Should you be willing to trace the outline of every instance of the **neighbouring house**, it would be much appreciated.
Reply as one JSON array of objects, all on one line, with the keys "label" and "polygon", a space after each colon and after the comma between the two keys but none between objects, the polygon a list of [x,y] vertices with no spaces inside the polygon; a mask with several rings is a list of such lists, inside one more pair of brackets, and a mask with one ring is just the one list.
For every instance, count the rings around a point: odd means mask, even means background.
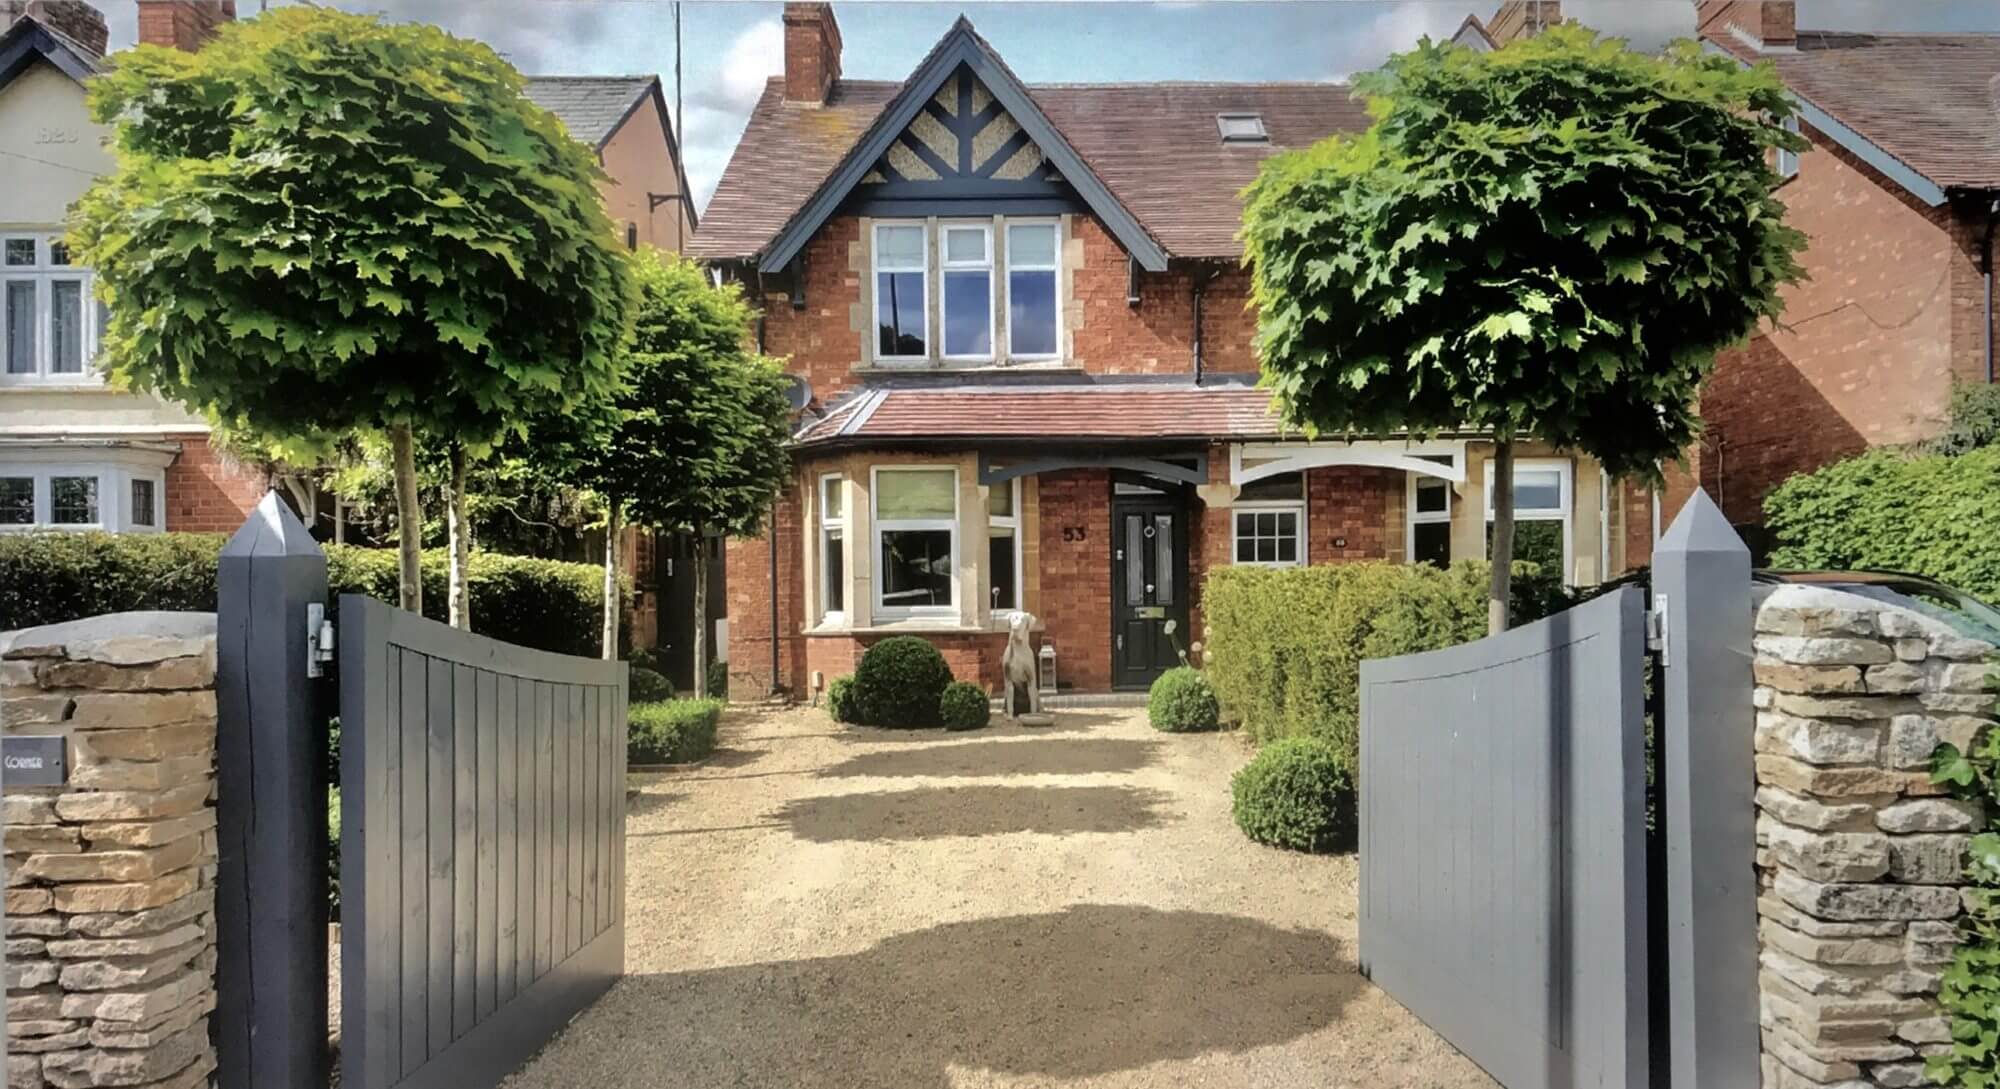
[{"label": "neighbouring house", "polygon": [[1783,325],[1760,333],[1744,348],[1723,355],[1701,398],[1705,433],[1694,459],[1696,475],[1734,523],[1760,524],[1762,499],[1785,478],[1874,446],[1914,442],[1938,432],[1954,385],[1994,381],[1996,323],[1993,267],[1996,223],[2000,223],[2000,33],[1866,33],[1796,28],[1795,3],[1703,1],[1696,10],[1701,42],[1746,64],[1770,62],[1798,102],[1797,125],[1812,149],[1779,160],[1788,221],[1810,238],[1801,260],[1811,279],[1786,289]]},{"label": "neighbouring house", "polygon": [[[110,389],[92,364],[105,316],[93,297],[91,271],[72,263],[61,238],[68,209],[97,176],[113,168],[104,130],[87,116],[84,84],[106,64],[107,30],[101,11],[82,0],[0,0],[0,158],[9,191],[0,215],[0,531],[28,528],[102,529],[117,532],[234,531],[271,483],[264,472],[214,447],[204,418],[153,396]],[[527,93],[594,150],[608,177],[601,188],[607,211],[624,244],[681,251],[698,222],[659,77],[529,77]],[[670,578],[690,549],[685,542],[633,531],[623,549],[639,595],[631,626],[636,646],[692,643],[659,630],[662,616],[691,616],[691,578]],[[195,51],[236,11],[230,0],[137,0],[139,41]],[[343,514],[328,497],[315,503],[296,496],[322,537],[337,536]],[[684,685],[692,673],[674,671]]]},{"label": "neighbouring house", "polygon": [[[1032,612],[1065,691],[1144,688],[1199,634],[1202,575],[1219,565],[1452,560],[1486,554],[1488,441],[1480,434],[1312,443],[1282,433],[1256,380],[1237,194],[1271,153],[1368,124],[1348,85],[1325,83],[1024,84],[962,18],[901,83],[841,78],[841,31],[828,4],[790,3],[784,10],[784,68],[759,101],[689,250],[745,284],[765,312],[753,334],[764,352],[788,358],[806,404],[795,438],[795,473],[766,538],[730,540],[727,550],[731,694],[811,693],[886,635],[915,632],[940,646],[958,676],[997,687],[1008,614]],[[1596,463],[1543,448],[1524,452],[1517,475],[1524,552],[1583,585],[1622,568],[1623,512]]]}]

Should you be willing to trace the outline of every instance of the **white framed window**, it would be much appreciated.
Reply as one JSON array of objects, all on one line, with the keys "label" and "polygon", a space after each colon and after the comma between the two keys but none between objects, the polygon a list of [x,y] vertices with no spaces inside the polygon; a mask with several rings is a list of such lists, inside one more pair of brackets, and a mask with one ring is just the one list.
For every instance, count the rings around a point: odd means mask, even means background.
[{"label": "white framed window", "polygon": [[1268,477],[1242,485],[1232,509],[1232,556],[1236,564],[1271,566],[1298,566],[1307,562],[1306,527],[1306,502],[1303,473],[1293,472]]},{"label": "white framed window", "polygon": [[846,556],[847,522],[845,508],[845,479],[837,473],[820,476],[819,493],[820,499],[819,563],[821,623],[839,625],[845,620]]},{"label": "white framed window", "polygon": [[[1776,173],[1783,179],[1788,179],[1797,175],[1800,167],[1800,153],[1782,148],[1777,150],[1775,158]],[[1792,114],[1782,122],[1782,129],[1797,136],[1801,131],[1801,123],[1798,114]]]},{"label": "white framed window", "polygon": [[988,604],[992,614],[1004,616],[1021,610],[1021,519],[1022,483],[1017,478],[988,488]]},{"label": "white framed window", "polygon": [[922,361],[929,357],[927,247],[924,223],[879,223],[874,226],[871,245],[877,333],[875,358],[885,361]]},{"label": "white framed window", "polygon": [[874,608],[878,619],[957,616],[958,523],[958,471],[948,466],[879,467],[873,470],[872,485],[874,551],[877,561]]},{"label": "white framed window", "polygon": [[940,251],[942,294],[943,357],[948,360],[989,360],[993,359],[994,324],[992,230],[989,224],[969,225],[947,223],[940,227]]},{"label": "white framed window", "polygon": [[89,269],[72,264],[67,245],[59,233],[0,234],[0,382],[11,384],[85,384],[100,381],[93,365],[108,314],[93,296],[93,275]]},{"label": "white framed window", "polygon": [[118,532],[159,532],[164,519],[164,471],[116,464],[76,464],[32,461],[0,465],[0,532],[32,530],[102,530]]},{"label": "white framed window", "polygon": [[[1573,491],[1572,466],[1568,459],[1517,459],[1514,468],[1514,495],[1515,521],[1514,560],[1538,563],[1546,573],[1553,564],[1555,573],[1568,585],[1573,565],[1573,531],[1571,515]],[[1494,464],[1490,459],[1485,462],[1485,491],[1486,551],[1490,557],[1493,511]]]},{"label": "white framed window", "polygon": [[[1440,568],[1449,566],[1451,559],[1451,523],[1453,500],[1453,483],[1443,478],[1412,472],[1407,474],[1406,510],[1407,518],[1406,555],[1412,563],[1429,563]],[[1449,456],[1418,455],[1426,460],[1448,465],[1452,462]]]},{"label": "white framed window", "polygon": [[1009,357],[1019,359],[1050,359],[1060,356],[1061,332],[1061,311],[1058,295],[1059,269],[1059,225],[1057,221],[1009,221],[1007,227],[1007,332]]}]

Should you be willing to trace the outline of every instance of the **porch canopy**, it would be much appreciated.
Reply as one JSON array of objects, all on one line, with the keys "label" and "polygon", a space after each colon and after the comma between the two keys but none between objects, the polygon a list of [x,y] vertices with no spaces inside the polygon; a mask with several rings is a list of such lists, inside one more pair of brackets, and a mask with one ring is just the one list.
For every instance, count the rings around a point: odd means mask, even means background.
[{"label": "porch canopy", "polygon": [[1270,406],[1270,392],[1242,382],[1208,385],[1140,380],[1037,385],[871,386],[855,391],[798,430],[793,445],[808,450],[873,447],[979,450],[979,484],[989,485],[1043,472],[1084,467],[1121,469],[1178,483],[1208,485],[1210,443],[1230,443],[1228,483],[1236,487],[1271,476],[1326,466],[1349,465],[1394,469],[1462,484],[1466,478],[1464,436],[1421,441],[1398,438],[1353,441],[1288,437]]}]

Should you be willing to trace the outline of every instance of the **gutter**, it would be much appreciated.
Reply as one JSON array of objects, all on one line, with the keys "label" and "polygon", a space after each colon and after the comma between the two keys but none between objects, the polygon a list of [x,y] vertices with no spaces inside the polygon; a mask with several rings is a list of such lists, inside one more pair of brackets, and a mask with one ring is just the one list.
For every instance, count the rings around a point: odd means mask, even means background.
[{"label": "gutter", "polygon": [[1990,384],[1996,380],[1995,343],[1994,325],[1995,319],[1994,291],[1995,287],[1994,264],[1994,249],[1996,225],[2000,223],[2000,197],[1994,197],[1988,205],[1986,228],[1983,241],[1982,267],[1984,290],[1984,348],[1985,380]]}]

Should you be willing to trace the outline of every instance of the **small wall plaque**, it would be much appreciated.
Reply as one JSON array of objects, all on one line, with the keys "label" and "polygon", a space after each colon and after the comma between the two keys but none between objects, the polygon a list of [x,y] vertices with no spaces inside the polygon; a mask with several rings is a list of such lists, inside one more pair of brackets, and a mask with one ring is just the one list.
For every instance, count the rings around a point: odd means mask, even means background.
[{"label": "small wall plaque", "polygon": [[59,786],[67,782],[66,738],[56,736],[10,736],[0,740],[0,783],[7,787]]}]

